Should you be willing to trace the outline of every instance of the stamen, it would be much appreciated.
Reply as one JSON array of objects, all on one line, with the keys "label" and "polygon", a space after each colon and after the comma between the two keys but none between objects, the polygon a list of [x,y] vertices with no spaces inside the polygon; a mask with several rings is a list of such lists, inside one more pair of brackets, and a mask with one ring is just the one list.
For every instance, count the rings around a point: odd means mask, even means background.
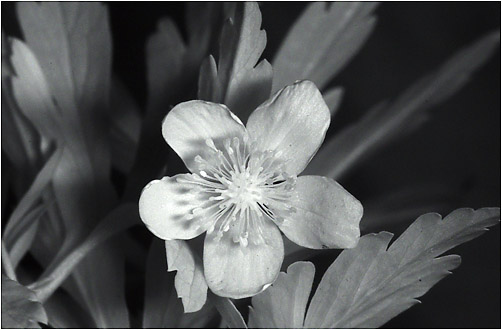
[{"label": "stamen", "polygon": [[291,199],[294,195],[296,176],[289,175],[284,169],[284,163],[279,160],[278,153],[273,151],[260,151],[255,141],[250,141],[248,134],[241,138],[225,139],[218,147],[212,139],[204,140],[210,151],[203,157],[198,154],[194,160],[197,165],[198,171],[192,175],[178,178],[177,181],[192,186],[191,192],[197,195],[204,202],[187,215],[185,219],[205,223],[209,235],[216,230],[215,240],[219,240],[225,235],[229,235],[234,243],[246,247],[250,244],[256,245],[265,243],[263,228],[265,221],[272,221],[277,224],[281,224],[295,210],[290,204]]}]

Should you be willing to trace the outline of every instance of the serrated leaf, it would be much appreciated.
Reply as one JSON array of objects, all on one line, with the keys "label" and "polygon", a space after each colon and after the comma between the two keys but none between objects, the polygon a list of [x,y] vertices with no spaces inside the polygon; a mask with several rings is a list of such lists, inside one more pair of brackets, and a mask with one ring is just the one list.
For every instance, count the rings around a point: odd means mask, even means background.
[{"label": "serrated leaf", "polygon": [[409,88],[390,106],[383,103],[375,107],[357,122],[349,126],[329,140],[308,166],[304,174],[314,174],[338,178],[348,171],[355,163],[368,156],[391,139],[396,138],[417,128],[426,118],[425,111],[443,101],[465,85],[473,73],[483,65],[498,47],[500,40],[500,32],[496,31],[487,35],[459,52],[437,70],[421,79]]},{"label": "serrated leaf", "polygon": [[326,272],[313,298],[306,316],[305,327],[314,328],[377,328],[416,303],[416,299],[424,294],[441,279],[460,264],[460,257],[454,255],[437,257],[448,250],[480,235],[489,227],[500,222],[500,208],[484,208],[476,211],[469,209],[457,209],[442,220],[440,215],[433,213],[426,214],[420,217],[389,247],[387,247],[393,235],[384,231],[379,234],[370,234],[362,237],[357,247],[350,250],[344,250]]},{"label": "serrated leaf", "polygon": [[261,13],[256,2],[243,2],[227,6],[226,10],[229,17],[224,24],[221,36],[217,71],[211,58],[203,67],[200,73],[199,82],[200,99],[226,104],[231,110],[245,122],[252,111],[270,96],[272,80],[272,66],[265,60],[257,63],[266,45],[266,32],[260,29],[261,25]]},{"label": "serrated leaf", "polygon": [[38,322],[47,324],[48,320],[44,309],[42,305],[38,300],[34,292],[15,281],[11,280],[2,274],[2,328],[40,328]]},{"label": "serrated leaf", "polygon": [[250,328],[302,328],[304,321],[307,304],[314,278],[315,268],[313,264],[309,262],[296,262],[288,267],[287,273],[281,272],[278,278],[270,288],[252,298],[252,308],[250,308],[249,324]]},{"label": "serrated leaf", "polygon": [[205,327],[207,323],[215,314],[214,308],[210,304],[206,304],[199,311],[191,313],[185,313],[182,302],[177,296],[174,286],[175,273],[167,271],[166,257],[165,252],[165,245],[163,241],[156,239],[152,242],[148,255],[146,272],[145,299],[142,328],[200,328]]},{"label": "serrated leaf", "polygon": [[321,89],[342,69],[366,41],[373,29],[377,18],[372,14],[377,3],[367,2],[338,2],[328,3],[316,2],[309,5],[291,28],[279,49],[273,61],[274,71],[273,90],[274,92],[287,85],[291,84],[297,80],[307,79],[313,81]]},{"label": "serrated leaf", "polygon": [[186,241],[176,240],[165,241],[166,256],[167,256],[168,271],[177,271],[175,279],[175,285],[178,297],[182,298],[185,313],[195,312],[201,309],[205,303],[207,298],[207,292],[208,288],[203,271],[202,260],[192,252]]}]

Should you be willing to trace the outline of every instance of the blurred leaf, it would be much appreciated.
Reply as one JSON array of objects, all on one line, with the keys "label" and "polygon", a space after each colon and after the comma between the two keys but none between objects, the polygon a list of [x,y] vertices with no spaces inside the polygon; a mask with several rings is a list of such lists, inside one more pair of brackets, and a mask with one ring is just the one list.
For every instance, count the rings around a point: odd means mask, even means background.
[{"label": "blurred leaf", "polygon": [[60,134],[60,113],[56,108],[51,96],[50,87],[34,54],[25,43],[15,38],[10,38],[9,41],[11,45],[12,53],[10,59],[13,66],[15,75],[11,78],[13,94],[19,107],[30,121],[35,125],[42,136],[51,139],[56,139]]},{"label": "blurred leaf", "polygon": [[66,292],[59,290],[54,293],[43,305],[48,316],[48,325],[54,328],[96,328],[96,326],[88,312],[78,305]]},{"label": "blurred leaf", "polygon": [[[57,141],[64,144],[63,157],[55,173],[53,184],[55,196],[65,224],[66,234],[62,248],[54,258],[53,262],[58,263],[84,238],[95,224],[108,212],[116,197],[109,179],[110,169],[109,132],[109,106],[111,71],[111,40],[107,9],[103,4],[82,2],[64,3],[32,3],[17,3],[19,20],[26,42],[35,55],[46,78],[55,103],[61,114],[61,133]],[[83,297],[95,320],[98,327],[128,327],[128,312],[125,303],[123,285],[123,251],[109,243],[89,254],[76,269],[74,274],[80,293],[76,298]]]},{"label": "blurred leaf", "polygon": [[128,173],[132,167],[138,143],[141,127],[141,117],[139,108],[123,83],[117,77],[113,81],[111,92],[111,108],[110,149],[112,160],[112,164],[123,173]]},{"label": "blurred leaf", "polygon": [[134,163],[128,180],[124,199],[130,201],[138,199],[142,188],[150,181],[152,177],[158,176],[167,159],[169,150],[162,136],[160,127],[163,119],[172,106],[180,102],[195,98],[196,87],[198,70],[203,57],[207,55],[210,45],[208,40],[214,37],[214,22],[218,15],[219,3],[198,3],[194,5],[188,3],[186,14],[187,18],[188,46],[184,43],[180,31],[171,19],[166,18],[159,20],[157,31],[148,39],[146,48],[148,95],[146,115],[142,123],[140,139]]},{"label": "blurred leaf", "polygon": [[455,255],[437,257],[445,252],[484,233],[487,227],[500,223],[500,208],[484,208],[476,211],[469,209],[459,209],[450,213],[443,221],[438,213],[430,213],[420,216],[389,248],[388,245],[393,235],[387,232],[367,235],[361,238],[356,248],[343,251],[325,273],[313,298],[306,316],[305,327],[310,328],[375,328],[384,324],[392,318],[417,303],[416,298],[422,296],[434,285],[460,264],[460,257]]},{"label": "blurred leaf", "polygon": [[14,166],[16,178],[13,182],[15,193],[19,196],[24,193],[34,174],[33,172],[40,158],[40,137],[32,123],[21,113],[14,99],[11,80],[14,73],[14,69],[11,62],[12,51],[12,47],[11,39],[6,36],[2,30],[2,105],[1,109],[2,115],[2,149],[10,161]]},{"label": "blurred leaf", "polygon": [[2,328],[40,328],[38,322],[47,324],[48,320],[42,305],[38,300],[34,292],[23,286],[17,282],[9,279],[2,274],[2,325],[1,323]]},{"label": "blurred leaf", "polygon": [[184,60],[186,53],[186,48],[179,30],[172,19],[166,18],[160,20],[157,25],[157,30],[155,34],[150,37],[147,43],[147,75],[149,111],[155,110],[160,106],[166,104],[175,94],[177,90],[175,86],[183,71],[184,67]]},{"label": "blurred leaf", "polygon": [[202,260],[192,252],[186,241],[176,240],[165,241],[166,256],[167,256],[168,271],[177,271],[175,279],[175,285],[178,296],[182,299],[184,309],[186,313],[194,312],[200,310],[206,302],[208,289],[203,272]]},{"label": "blurred leaf", "polygon": [[225,104],[239,117],[245,122],[252,111],[270,96],[272,80],[272,67],[266,60],[258,61],[266,45],[266,32],[260,29],[262,20],[258,5],[254,2],[243,2],[228,5],[227,11],[230,15],[224,24],[221,36],[218,64],[216,69],[212,57],[205,62],[200,72],[199,83],[199,98],[206,100]]},{"label": "blurred leaf", "polygon": [[309,262],[296,262],[288,267],[287,273],[281,272],[278,278],[270,288],[252,298],[252,303],[253,307],[250,307],[250,313],[248,325],[252,328],[302,328],[303,326],[307,304],[314,278],[315,268],[313,264]]},{"label": "blurred leaf", "polygon": [[230,328],[235,328],[246,329],[247,327],[242,316],[230,299],[222,297],[216,295],[211,292],[210,294],[210,299],[218,311],[221,315],[223,319],[225,324]]},{"label": "blurred leaf", "polygon": [[344,91],[345,90],[341,87],[336,87],[330,89],[323,93],[323,96],[326,103],[327,104],[331,114],[331,117],[334,117],[339,108],[339,107],[341,103]]},{"label": "blurred leaf", "polygon": [[167,266],[165,254],[165,247],[162,241],[154,238],[149,251],[147,259],[145,278],[146,279],[145,288],[145,296],[142,328],[168,328],[169,322],[173,322],[173,319],[179,320],[179,315],[183,310],[176,311],[173,307],[170,299],[174,286],[174,274],[167,271]]},{"label": "blurred leaf", "polygon": [[35,221],[37,217],[26,217],[29,211],[34,207],[36,202],[41,198],[43,191],[51,181],[55,170],[61,160],[62,150],[58,148],[51,156],[44,166],[37,175],[30,188],[23,197],[14,210],[10,217],[3,234],[6,244],[9,248],[14,244],[28,227],[32,225],[31,221]]},{"label": "blurred leaf", "polygon": [[[68,276],[84,257],[100,244],[108,239],[112,236],[128,228],[137,223],[138,214],[137,205],[130,203],[121,205],[107,215],[81,244],[69,253],[61,262],[46,269],[39,280],[29,287],[34,290],[41,301],[47,300],[51,295]],[[103,274],[102,270],[100,273]]]},{"label": "blurred leaf", "polygon": [[391,139],[394,139],[417,128],[425,119],[425,111],[443,101],[463,87],[474,72],[484,64],[498,47],[500,40],[500,32],[496,31],[489,34],[459,52],[436,71],[426,76],[410,87],[390,106],[382,104],[370,111],[362,118],[329,140],[308,166],[304,174],[314,174],[337,178],[344,174],[364,157],[368,156]]},{"label": "blurred leaf", "polygon": [[360,225],[362,232],[372,232],[387,229],[392,226],[409,224],[420,215],[432,211],[440,213],[450,210],[461,201],[461,197],[458,188],[434,183],[427,183],[411,184],[392,191],[386,191],[364,201],[364,215]]},{"label": "blurred leaf", "polygon": [[313,81],[321,89],[344,67],[366,41],[373,29],[376,21],[373,11],[377,4],[372,2],[335,2],[329,3],[315,2],[309,4],[302,14],[290,29],[275,57],[273,63],[274,69],[273,92],[298,80],[306,79]]},{"label": "blurred leaf", "polygon": [[2,274],[5,274],[8,278],[13,280],[17,280],[17,277],[9,255],[4,243],[2,239],[1,246],[1,258],[2,270]]},{"label": "blurred leaf", "polygon": [[30,224],[21,232],[19,237],[15,239],[13,244],[9,251],[11,257],[12,263],[15,269],[20,261],[31,247],[37,233],[39,225],[39,221],[42,215],[46,210],[43,204],[39,206],[34,208],[25,216],[26,220],[26,224]]}]

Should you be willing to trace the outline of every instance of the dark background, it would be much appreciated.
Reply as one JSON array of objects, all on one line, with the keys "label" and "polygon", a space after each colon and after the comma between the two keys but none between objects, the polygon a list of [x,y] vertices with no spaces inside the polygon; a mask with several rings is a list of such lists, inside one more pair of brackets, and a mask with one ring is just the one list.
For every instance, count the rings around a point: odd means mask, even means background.
[{"label": "dark background", "polygon": [[[500,49],[493,57],[458,94],[435,108],[431,120],[418,131],[382,149],[341,180],[342,184],[364,203],[377,195],[383,195],[395,189],[416,183],[439,183],[453,188],[456,197],[439,196],[451,202],[449,209],[430,209],[445,215],[457,207],[469,207],[500,206],[500,89]],[[342,72],[336,76],[332,85],[345,87],[345,95],[339,112],[332,123],[329,134],[336,133],[341,128],[358,118],[373,105],[382,100],[395,98],[409,85],[438,66],[455,52],[484,34],[500,27],[500,2],[393,3],[381,3],[376,12],[379,19],[376,29],[364,47]],[[423,303],[413,307],[388,323],[387,328],[500,328],[500,259],[500,226],[496,226],[482,237],[456,248],[452,252],[462,256],[462,265],[420,299]],[[114,48],[114,71],[125,83],[139,104],[144,106],[146,99],[146,89],[144,49],[147,37],[155,31],[157,19],[166,16],[172,17],[183,30],[184,4],[179,2],[159,3],[109,2]],[[260,4],[263,17],[262,27],[267,31],[268,44],[263,57],[271,61],[288,29],[307,4],[298,2],[264,2]],[[14,20],[13,3],[2,3],[2,26],[9,35],[20,35]],[[324,254],[315,260],[319,276],[334,259],[334,255]],[[409,218],[400,225],[381,228],[398,234],[415,218]]]}]

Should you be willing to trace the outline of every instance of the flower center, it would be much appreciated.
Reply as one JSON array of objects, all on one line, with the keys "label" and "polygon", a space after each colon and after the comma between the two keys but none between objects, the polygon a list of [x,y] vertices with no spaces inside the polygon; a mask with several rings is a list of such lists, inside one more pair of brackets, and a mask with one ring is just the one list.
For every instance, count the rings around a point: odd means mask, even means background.
[{"label": "flower center", "polygon": [[218,149],[212,139],[205,140],[209,150],[204,159],[199,155],[195,157],[198,173],[194,173],[188,178],[179,178],[178,182],[193,184],[192,191],[198,194],[204,202],[201,206],[194,209],[188,217],[192,219],[200,215],[204,220],[202,220],[208,227],[209,234],[216,230],[215,239],[219,240],[225,235],[230,235],[234,243],[239,243],[244,246],[264,243],[263,226],[264,221],[272,221],[279,225],[290,213],[295,211],[289,202],[293,196],[297,176],[290,175],[284,171],[284,162],[279,160],[276,152],[258,150],[256,143],[250,142],[246,135],[242,140],[236,137],[224,140],[221,149]]}]

